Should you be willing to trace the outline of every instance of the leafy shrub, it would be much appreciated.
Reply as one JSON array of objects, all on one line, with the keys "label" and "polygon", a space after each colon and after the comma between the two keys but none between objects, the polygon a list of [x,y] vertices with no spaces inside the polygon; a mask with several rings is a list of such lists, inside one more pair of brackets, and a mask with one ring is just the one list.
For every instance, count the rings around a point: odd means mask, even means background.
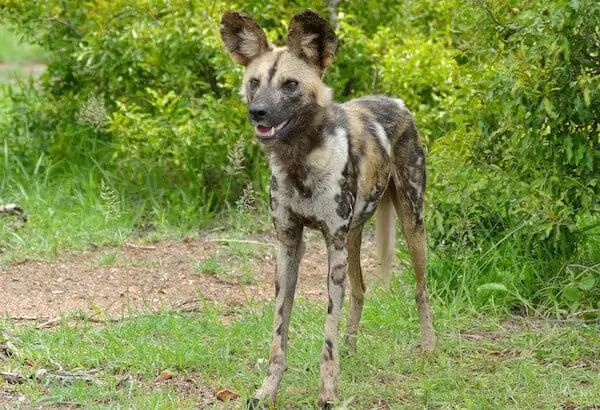
[{"label": "leafy shrub", "polygon": [[463,166],[450,169],[443,186],[448,195],[439,190],[436,219],[441,227],[433,234],[457,240],[452,234],[452,227],[438,221],[452,221],[462,214],[471,226],[466,229],[468,238],[481,237],[477,230],[485,232],[495,240],[518,227],[528,250],[565,254],[572,253],[581,237],[581,221],[600,212],[598,192],[600,151],[597,146],[600,134],[600,79],[598,49],[600,38],[600,7],[597,2],[586,1],[574,2],[561,1],[541,3],[515,1],[501,4],[481,2],[458,15],[459,35],[455,34],[454,40],[461,53],[463,80],[471,86],[474,111],[462,120],[471,123],[463,135],[473,145],[462,157]]}]

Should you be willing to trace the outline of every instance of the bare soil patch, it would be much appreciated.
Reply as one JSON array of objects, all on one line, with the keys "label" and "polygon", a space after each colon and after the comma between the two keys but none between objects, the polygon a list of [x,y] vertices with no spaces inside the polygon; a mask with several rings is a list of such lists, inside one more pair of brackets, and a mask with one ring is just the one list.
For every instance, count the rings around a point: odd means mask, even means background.
[{"label": "bare soil patch", "polygon": [[[56,261],[41,261],[27,260],[12,264],[0,271],[0,314],[5,317],[21,320],[49,320],[75,312],[91,316],[121,317],[138,313],[174,309],[192,310],[199,301],[236,306],[270,299],[274,293],[273,281],[275,272],[276,248],[274,236],[269,233],[242,240],[217,238],[209,235],[144,245],[131,244],[116,248],[100,248],[80,253],[66,253]],[[307,238],[307,250],[301,266],[297,296],[327,302],[326,283],[327,259],[322,237],[312,232]],[[365,235],[363,246],[363,267],[367,274],[377,272],[377,265],[372,237]]]}]

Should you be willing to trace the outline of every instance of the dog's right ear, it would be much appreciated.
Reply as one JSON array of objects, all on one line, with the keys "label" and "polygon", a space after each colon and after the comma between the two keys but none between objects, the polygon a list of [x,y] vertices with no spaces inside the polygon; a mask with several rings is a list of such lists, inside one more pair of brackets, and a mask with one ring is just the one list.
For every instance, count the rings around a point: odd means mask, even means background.
[{"label": "dog's right ear", "polygon": [[234,62],[246,66],[254,59],[264,53],[271,50],[271,46],[269,44],[265,33],[255,20],[247,16],[241,14],[235,11],[226,12],[222,17],[220,27],[221,38],[231,55]]}]

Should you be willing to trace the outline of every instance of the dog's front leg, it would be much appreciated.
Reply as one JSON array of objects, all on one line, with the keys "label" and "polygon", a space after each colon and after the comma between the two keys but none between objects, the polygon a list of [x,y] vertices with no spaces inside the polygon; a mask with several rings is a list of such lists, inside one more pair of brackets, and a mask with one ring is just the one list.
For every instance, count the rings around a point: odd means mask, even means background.
[{"label": "dog's front leg", "polygon": [[305,249],[304,243],[302,239],[303,226],[299,224],[292,225],[287,221],[285,225],[276,219],[275,224],[279,241],[279,248],[277,262],[275,288],[275,310],[273,331],[269,359],[268,373],[261,386],[254,395],[253,401],[255,405],[268,398],[275,404],[277,398],[277,394],[283,373],[287,366],[286,354],[287,350],[288,332],[298,273],[299,265]]},{"label": "dog's front leg", "polygon": [[340,317],[345,291],[345,282],[347,270],[348,256],[346,245],[347,223],[334,231],[328,227],[325,233],[327,245],[329,265],[328,274],[328,293],[329,297],[324,334],[325,338],[320,360],[321,385],[319,399],[319,405],[323,408],[332,408],[333,403],[338,399],[338,391],[339,355],[338,341]]}]

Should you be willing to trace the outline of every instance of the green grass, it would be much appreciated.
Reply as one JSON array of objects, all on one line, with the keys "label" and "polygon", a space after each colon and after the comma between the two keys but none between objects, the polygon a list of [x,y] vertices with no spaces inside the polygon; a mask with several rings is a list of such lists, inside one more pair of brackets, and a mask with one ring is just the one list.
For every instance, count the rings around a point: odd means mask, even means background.
[{"label": "green grass", "polygon": [[[456,305],[433,301],[440,346],[432,355],[424,356],[419,352],[417,318],[408,285],[394,280],[391,291],[376,290],[367,300],[358,341],[359,353],[341,357],[340,399],[350,408],[555,408],[571,403],[580,407],[600,405],[600,345],[597,326],[578,324],[574,326],[542,319],[481,315]],[[23,385],[2,387],[24,392],[34,405],[70,403],[88,408],[191,408],[201,398],[184,394],[176,388],[178,380],[190,378],[214,391],[227,388],[242,395],[233,408],[239,408],[265,376],[264,360],[268,355],[273,312],[270,305],[254,305],[244,308],[242,319],[229,325],[222,324],[218,307],[207,306],[198,314],[158,313],[104,326],[66,320],[53,330],[37,330],[33,327],[15,327],[6,321],[0,324],[3,340],[15,347],[3,368],[29,376],[40,370],[74,372],[94,369],[97,379],[92,382],[60,383],[52,380],[40,382],[28,379]],[[314,408],[318,394],[319,358],[325,307],[300,300],[295,307],[290,333],[289,366],[281,386],[280,406],[284,408]],[[174,373],[174,381],[154,382],[155,378],[166,368]],[[131,376],[130,383],[119,383],[126,374]]]},{"label": "green grass", "polygon": [[15,229],[4,223],[0,224],[0,241],[11,250],[0,255],[0,264],[5,264],[16,259],[27,257],[43,258],[54,257],[63,249],[84,249],[95,244],[120,244],[131,235],[135,214],[127,213],[114,214],[115,210],[101,197],[102,189],[101,184],[97,182],[98,175],[93,172],[69,178],[51,178],[51,170],[46,170],[48,178],[43,175],[22,176],[18,179],[6,179],[1,183],[4,200],[20,204],[30,219],[21,229]]},{"label": "green grass", "polygon": [[[90,158],[83,158],[80,164],[75,164],[59,171],[42,155],[33,165],[25,166],[6,148],[0,155],[0,172],[5,171],[0,178],[1,202],[6,203],[17,203],[22,206],[29,219],[22,227],[16,228],[7,222],[8,218],[0,219],[0,243],[4,249],[0,254],[0,266],[25,258],[36,258],[45,259],[57,257],[61,251],[72,249],[83,250],[92,246],[121,245],[135,235],[137,241],[154,241],[169,238],[180,238],[198,230],[198,226],[205,225],[212,215],[202,213],[202,209],[191,204],[164,208],[150,198],[145,200],[127,195],[119,184],[119,179],[108,171],[99,167]],[[148,222],[147,214],[152,215],[152,220]],[[197,213],[190,217],[192,211]]]},{"label": "green grass", "polygon": [[[274,247],[269,244],[256,241],[238,238],[241,234],[232,232],[225,235],[227,236],[219,240],[223,245],[222,250],[201,260],[192,262],[192,266],[196,274],[201,275],[214,275],[223,280],[229,281],[233,280],[243,284],[250,284],[255,282],[251,260],[253,258],[266,257],[264,256],[274,257]],[[252,226],[257,227],[257,223],[255,219],[250,225],[240,229],[251,232]],[[234,224],[239,229],[244,222],[238,222]]]}]

